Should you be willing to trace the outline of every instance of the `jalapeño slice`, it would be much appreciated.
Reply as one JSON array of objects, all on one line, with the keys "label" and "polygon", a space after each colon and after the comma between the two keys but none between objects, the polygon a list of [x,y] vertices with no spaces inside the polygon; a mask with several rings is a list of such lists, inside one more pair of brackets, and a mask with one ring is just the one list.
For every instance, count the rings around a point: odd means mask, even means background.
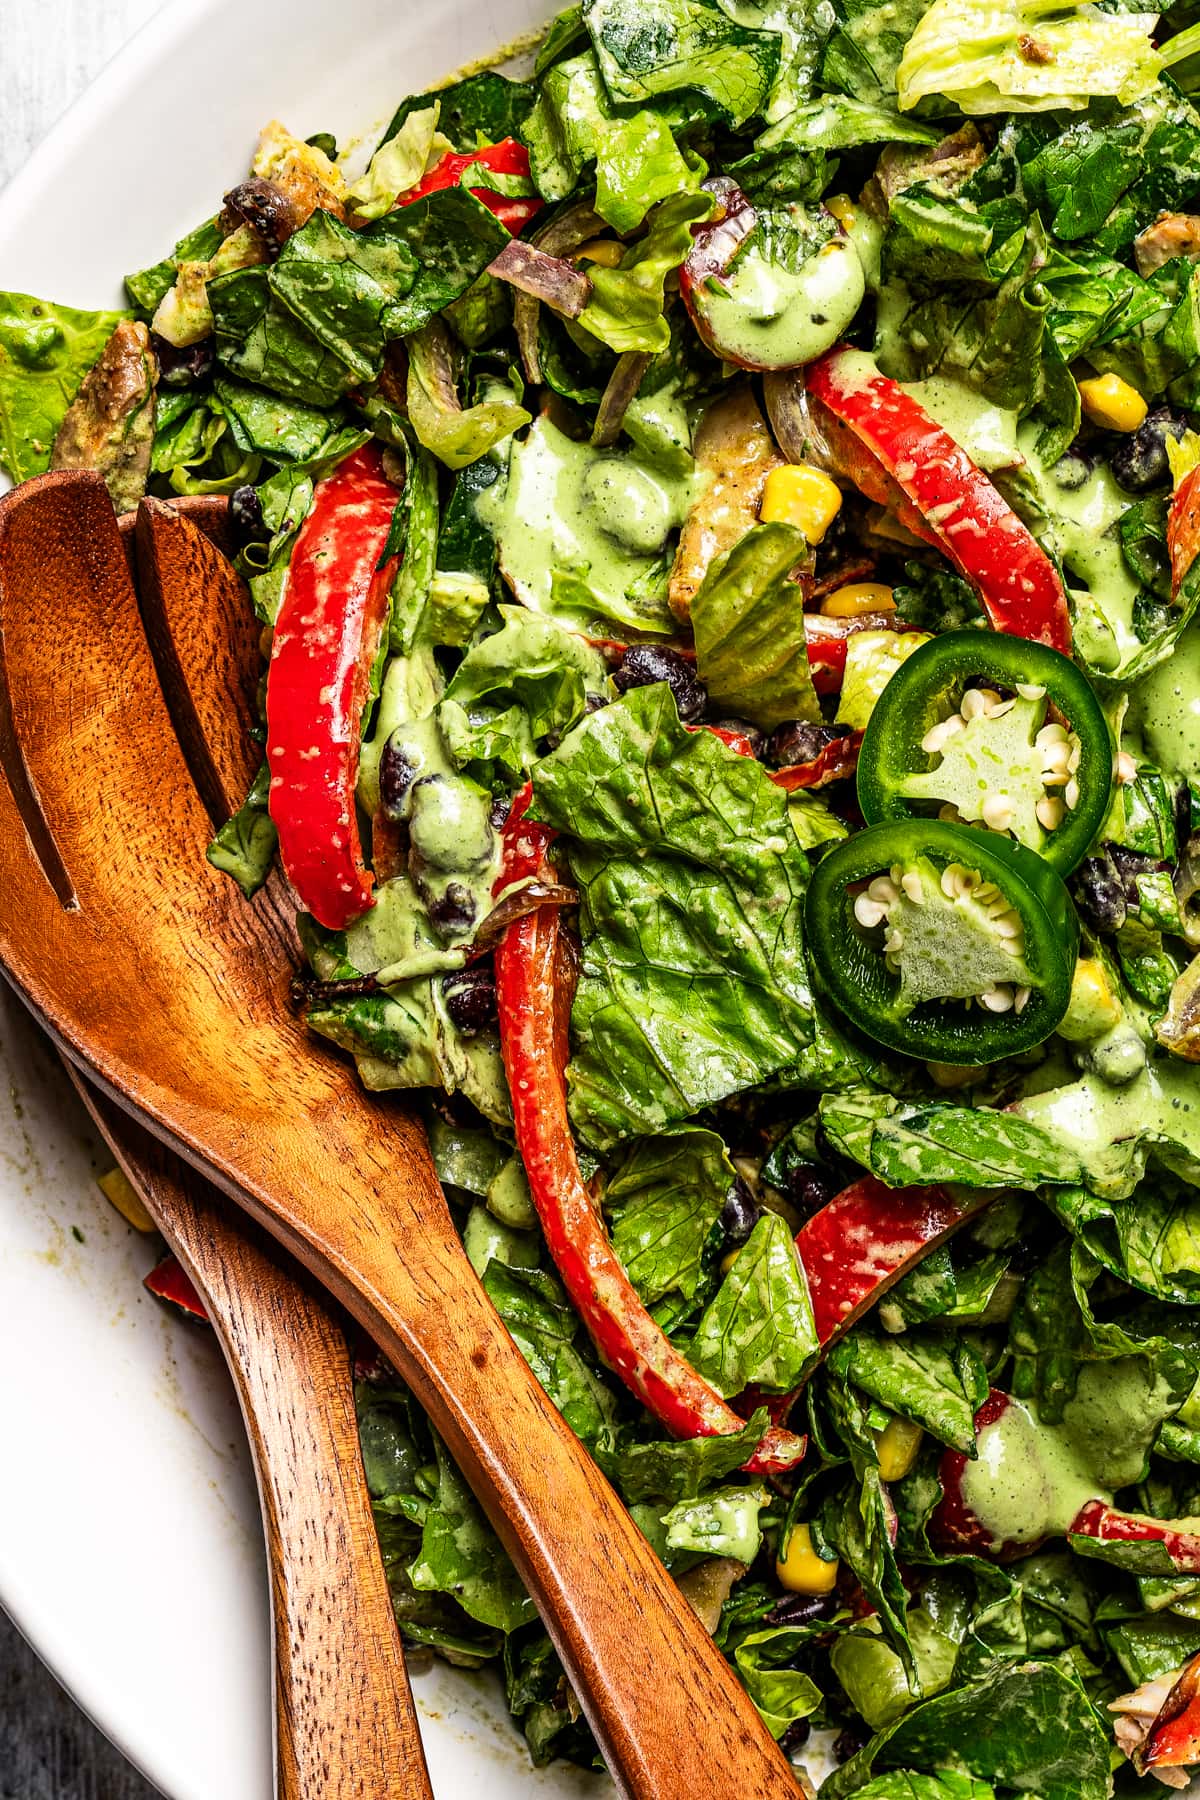
[{"label": "jalape\u00f1o slice", "polygon": [[858,770],[858,801],[868,823],[936,815],[951,806],[963,823],[980,823],[1025,845],[1066,875],[1083,859],[1103,823],[1111,799],[1117,745],[1089,681],[1069,658],[1043,645],[998,633],[964,630],[942,634],[919,648],[891,677],[872,713],[861,749]]},{"label": "jalape\u00f1o slice", "polygon": [[916,1058],[954,1064],[985,1064],[1028,1050],[1046,1039],[1062,1020],[1069,1002],[1078,942],[1078,921],[1062,879],[1046,861],[1009,837],[936,820],[912,820],[871,825],[828,852],[813,872],[806,903],[806,929],[815,970],[830,997],[853,1024],[883,1045]]}]

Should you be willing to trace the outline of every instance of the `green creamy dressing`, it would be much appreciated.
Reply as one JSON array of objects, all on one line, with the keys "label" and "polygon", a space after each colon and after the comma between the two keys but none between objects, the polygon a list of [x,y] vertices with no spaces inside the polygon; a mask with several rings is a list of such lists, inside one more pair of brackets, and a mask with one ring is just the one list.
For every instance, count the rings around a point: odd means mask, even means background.
[{"label": "green creamy dressing", "polygon": [[936,375],[923,380],[901,383],[905,390],[968,454],[980,468],[989,471],[1019,466],[1023,456],[1018,444],[1018,416],[1014,411],[990,403],[964,383],[951,377]]},{"label": "green creamy dressing", "polygon": [[1106,465],[1099,464],[1075,487],[1064,486],[1063,473],[1077,474],[1079,468],[1068,458],[1054,468],[1047,468],[1036,455],[1037,425],[1027,420],[1018,431],[1018,446],[1026,462],[1014,497],[1020,502],[1022,489],[1031,494],[1044,517],[1038,532],[1063,563],[1075,603],[1075,641],[1078,652],[1092,667],[1114,674],[1143,647],[1132,625],[1132,610],[1141,587],[1125,563],[1115,526],[1131,502],[1120,490]]},{"label": "green creamy dressing", "polygon": [[1129,1140],[1140,1139],[1153,1145],[1164,1162],[1176,1161],[1194,1174],[1200,1162],[1200,1087],[1193,1066],[1169,1056],[1152,1061],[1118,1087],[1098,1073],[1088,1074],[1076,1082],[1028,1096],[1015,1104],[1011,1110],[1043,1127],[1067,1147],[1077,1153],[1088,1171],[1089,1183],[1096,1191],[1127,1195],[1141,1170],[1131,1166]]},{"label": "green creamy dressing", "polygon": [[476,515],[497,541],[502,570],[519,599],[537,611],[573,615],[577,625],[617,623],[642,631],[669,631],[674,623],[666,599],[668,538],[684,523],[699,486],[690,456],[665,466],[628,452],[599,451],[585,443],[574,443],[543,416],[532,426],[524,442],[513,445],[507,478],[493,484],[476,500]]},{"label": "green creamy dressing", "polygon": [[865,273],[853,240],[842,235],[825,243],[794,272],[765,259],[752,248],[736,260],[731,276],[720,284],[711,283],[703,295],[702,309],[720,353],[748,365],[773,368],[796,367],[810,362],[833,346],[856,314],[865,294]]},{"label": "green creamy dressing", "polygon": [[1067,1427],[1040,1424],[1026,1405],[1014,1399],[999,1418],[978,1433],[977,1459],[966,1463],[961,1480],[962,1499],[988,1535],[993,1551],[1007,1545],[1032,1545],[1048,1537],[1065,1534],[1088,1499],[1112,1499],[1098,1484],[1087,1457]]},{"label": "green creamy dressing", "polygon": [[1123,738],[1139,737],[1146,756],[1168,775],[1196,777],[1200,769],[1200,625],[1192,624],[1183,634],[1171,655],[1131,688]]}]

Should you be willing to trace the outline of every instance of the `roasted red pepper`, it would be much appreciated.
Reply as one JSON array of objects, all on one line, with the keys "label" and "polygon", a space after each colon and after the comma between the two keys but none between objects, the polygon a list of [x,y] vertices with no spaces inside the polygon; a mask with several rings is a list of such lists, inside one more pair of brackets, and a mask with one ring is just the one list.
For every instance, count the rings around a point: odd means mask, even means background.
[{"label": "roasted red pepper", "polygon": [[[565,1071],[568,1054],[569,994],[561,977],[560,913],[556,907],[544,906],[511,924],[497,948],[495,960],[502,1050],[512,1098],[516,1139],[548,1249],[568,1293],[604,1361],[666,1428],[679,1438],[736,1434],[746,1422],[681,1356],[647,1312],[611,1246],[598,1209],[583,1181],[567,1114]],[[545,872],[546,830],[522,819],[527,796],[521,795],[505,830],[512,842],[498,886]],[[760,1474],[792,1468],[804,1455],[805,1440],[774,1425],[767,1430],[746,1469]]]},{"label": "roasted red pepper", "polygon": [[801,1227],[795,1241],[806,1273],[819,1342],[825,1346],[852,1326],[904,1273],[989,1201],[990,1195],[982,1190],[960,1205],[939,1187],[890,1188],[873,1176],[864,1176],[833,1198]]},{"label": "roasted red pepper", "polygon": [[1140,1773],[1149,1768],[1181,1768],[1200,1762],[1200,1655],[1196,1655],[1183,1666],[1152,1727],[1136,1764]]},{"label": "roasted red pepper", "polygon": [[863,355],[842,347],[809,366],[806,377],[810,403],[843,473],[872,498],[896,511],[901,521],[940,549],[975,588],[994,628],[1070,653],[1071,629],[1065,590],[1056,567],[991,482],[964,451],[899,384],[882,375]]},{"label": "roasted red pepper", "polygon": [[354,453],[318,486],[311,509],[300,530],[287,573],[273,637],[267,687],[269,811],[278,829],[282,863],[302,906],[326,929],[341,930],[373,904],[373,877],[364,864],[355,800],[362,722],[371,672],[387,617],[390,591],[398,558],[378,566],[387,542],[398,492],[383,474],[381,447],[372,442]]},{"label": "roasted red pepper", "polygon": [[174,1254],[168,1254],[145,1278],[143,1284],[148,1291],[184,1315],[208,1324],[207,1312],[190,1278]]},{"label": "roasted red pepper", "polygon": [[837,780],[852,776],[857,770],[859,752],[863,739],[862,731],[853,731],[828,743],[816,757],[805,763],[789,765],[772,772],[771,778],[774,783],[788,791],[819,789]]},{"label": "roasted red pepper", "polygon": [[[482,166],[498,174],[530,178],[530,164],[527,148],[516,139],[506,138],[500,142],[469,153],[448,152],[425,174],[420,182],[397,197],[396,206],[407,206],[431,193],[459,185],[464,172],[474,166]],[[544,201],[538,196],[507,196],[482,185],[468,190],[501,221],[512,234],[517,234],[543,209]]]}]

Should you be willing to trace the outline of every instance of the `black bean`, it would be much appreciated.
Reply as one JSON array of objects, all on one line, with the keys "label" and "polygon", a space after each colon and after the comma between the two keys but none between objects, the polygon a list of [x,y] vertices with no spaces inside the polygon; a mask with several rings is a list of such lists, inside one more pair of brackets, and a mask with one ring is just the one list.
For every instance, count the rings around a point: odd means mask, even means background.
[{"label": "black bean", "polygon": [[1086,922],[1096,931],[1103,934],[1114,933],[1125,923],[1127,905],[1124,881],[1107,849],[1097,856],[1085,859],[1077,870],[1076,889],[1079,908]]},{"label": "black bean", "polygon": [[253,227],[271,253],[277,254],[295,227],[295,206],[279,188],[265,179],[253,176],[227,193],[224,198],[226,211],[232,220]]},{"label": "black bean", "polygon": [[812,1623],[829,1616],[839,1607],[840,1603],[836,1592],[821,1595],[790,1594],[780,1601],[765,1615],[764,1624],[796,1626]]},{"label": "black bean", "polygon": [[176,347],[157,334],[151,333],[152,346],[158,365],[160,382],[169,387],[190,387],[207,379],[215,364],[214,342],[211,336],[185,347]]},{"label": "black bean", "polygon": [[443,895],[430,900],[428,906],[430,920],[438,929],[463,931],[473,926],[476,916],[476,904],[473,896],[468,888],[457,882],[450,882]]},{"label": "black bean", "polygon": [[866,1745],[869,1735],[863,1730],[855,1726],[847,1726],[838,1735],[832,1747],[832,1754],[839,1764],[847,1761]]},{"label": "black bean", "polygon": [[496,1019],[496,989],[494,973],[490,963],[481,963],[447,975],[443,981],[443,994],[451,1021],[463,1035],[473,1036]]},{"label": "black bean", "polygon": [[380,801],[384,813],[394,820],[402,819],[405,812],[405,800],[418,772],[417,766],[404,749],[396,745],[389,739],[381,755],[379,770]]},{"label": "black bean", "polygon": [[1116,844],[1108,844],[1107,848],[1122,884],[1127,903],[1135,906],[1140,903],[1136,877],[1140,875],[1157,872],[1166,866],[1161,860]]},{"label": "black bean", "polygon": [[1140,493],[1167,481],[1169,474],[1166,443],[1168,437],[1180,440],[1187,429],[1186,420],[1164,403],[1152,409],[1138,429],[1121,440],[1110,459],[1113,476],[1120,487],[1129,493]]},{"label": "black bean", "polygon": [[611,703],[606,695],[595,692],[588,692],[585,697],[585,711],[588,716],[604,708]]},{"label": "black bean", "polygon": [[765,734],[758,728],[744,719],[728,718],[721,718],[707,722],[712,729],[738,734],[748,740],[754,757],[760,757],[766,742]]},{"label": "black bean", "polygon": [[1052,468],[1053,479],[1060,489],[1073,492],[1084,486],[1093,473],[1093,460],[1077,446],[1071,446]]},{"label": "black bean", "polygon": [[512,808],[512,802],[510,798],[500,794],[493,800],[489,815],[489,821],[493,830],[500,831],[506,823]]},{"label": "black bean", "polygon": [[665,681],[671,689],[681,719],[687,723],[699,717],[707,703],[707,692],[697,678],[693,666],[680,653],[655,645],[634,645],[627,650],[613,676],[614,685],[623,693],[633,688]]},{"label": "black bean", "polygon": [[1193,822],[1193,801],[1191,787],[1186,779],[1181,781],[1174,797],[1174,825],[1177,849],[1182,857],[1194,833]]},{"label": "black bean", "polygon": [[788,1726],[779,1740],[780,1749],[786,1757],[803,1748],[809,1739],[812,1727],[809,1719],[798,1719]]},{"label": "black bean", "polygon": [[801,1162],[792,1166],[787,1172],[784,1192],[787,1198],[800,1213],[807,1217],[822,1209],[839,1189],[839,1183],[815,1163]]},{"label": "black bean", "polygon": [[269,536],[264,520],[261,502],[256,489],[248,484],[236,488],[230,496],[229,511],[230,530],[237,550],[243,549],[252,544],[266,542]]},{"label": "black bean", "polygon": [[776,767],[782,767],[814,761],[830,743],[847,734],[848,727],[842,725],[795,721],[790,721],[778,727],[771,736],[767,744],[766,759]]},{"label": "black bean", "polygon": [[738,1175],[729,1190],[720,1217],[720,1225],[728,1242],[739,1246],[748,1239],[762,1214],[763,1208],[755,1201],[747,1183]]}]

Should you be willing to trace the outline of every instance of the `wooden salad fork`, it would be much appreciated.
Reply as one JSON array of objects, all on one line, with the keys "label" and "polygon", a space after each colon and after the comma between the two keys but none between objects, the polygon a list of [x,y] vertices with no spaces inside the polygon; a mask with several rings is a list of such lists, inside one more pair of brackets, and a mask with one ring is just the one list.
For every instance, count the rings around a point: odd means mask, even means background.
[{"label": "wooden salad fork", "polygon": [[154,547],[161,590],[142,599],[156,616],[144,627],[110,503],[98,477],[65,472],[40,478],[0,503],[0,767],[0,956],[11,979],[65,1051],[116,1100],[139,1109],[154,1132],[255,1216],[335,1293],[390,1358],[446,1441],[536,1600],[620,1792],[641,1800],[794,1800],[798,1783],[733,1674],[627,1512],[532,1375],[470,1267],[437,1182],[420,1122],[397,1098],[365,1095],[344,1062],[309,1036],[287,1005],[295,951],[285,899],[273,883],[249,906],[203,858],[213,819],[202,798],[217,769],[210,732],[229,731],[240,675],[228,620],[230,567],[191,523],[160,503],[144,502],[138,530]]},{"label": "wooden salad fork", "polygon": [[311,1279],[287,1271],[276,1245],[248,1220],[234,1221],[229,1203],[68,1063],[84,1104],[203,1299],[235,1384],[250,1444],[263,1511],[270,1579],[275,1685],[276,1800],[434,1800],[365,1483],[357,1434],[350,1353],[343,1330]]}]

